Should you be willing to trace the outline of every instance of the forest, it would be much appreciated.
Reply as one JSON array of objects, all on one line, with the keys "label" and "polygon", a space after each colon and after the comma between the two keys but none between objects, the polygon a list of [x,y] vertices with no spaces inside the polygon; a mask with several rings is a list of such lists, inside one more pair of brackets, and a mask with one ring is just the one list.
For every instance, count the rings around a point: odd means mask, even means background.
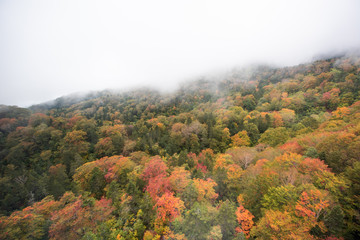
[{"label": "forest", "polygon": [[184,83],[174,93],[164,93],[148,89],[118,92],[109,90],[88,94],[78,99],[63,97],[50,102],[25,108],[0,105],[0,239],[77,239],[90,240],[111,239],[126,240],[145,239],[194,240],[287,239],[321,239],[325,240],[360,239],[360,56],[339,56],[290,67],[254,66],[250,68],[235,69],[219,77],[205,77]]}]

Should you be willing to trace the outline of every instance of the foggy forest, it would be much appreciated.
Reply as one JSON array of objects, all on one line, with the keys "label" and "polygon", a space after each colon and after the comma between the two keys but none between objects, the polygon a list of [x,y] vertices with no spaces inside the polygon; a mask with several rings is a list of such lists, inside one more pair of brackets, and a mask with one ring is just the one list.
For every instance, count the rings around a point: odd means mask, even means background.
[{"label": "foggy forest", "polygon": [[154,1],[40,0],[0,0],[0,240],[73,240],[138,240],[360,240],[360,2],[355,0],[287,1],[283,0],[223,1],[212,0]]},{"label": "foggy forest", "polygon": [[360,133],[360,58],[355,56],[341,56],[286,68],[257,67],[232,71],[219,80],[203,78],[185,84],[173,94],[162,94],[153,90],[144,89],[123,93],[107,91],[92,93],[80,98],[64,97],[28,108],[2,105],[0,113],[1,147],[0,211],[2,215],[0,223],[0,239],[328,239],[358,239],[360,231],[359,213]]}]

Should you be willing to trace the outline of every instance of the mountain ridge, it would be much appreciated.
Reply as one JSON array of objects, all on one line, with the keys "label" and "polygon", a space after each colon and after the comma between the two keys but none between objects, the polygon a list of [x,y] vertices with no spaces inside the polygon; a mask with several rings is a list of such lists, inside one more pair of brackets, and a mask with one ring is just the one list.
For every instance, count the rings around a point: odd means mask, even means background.
[{"label": "mountain ridge", "polygon": [[[0,215],[0,239],[17,239],[21,238],[48,239],[72,238],[77,239],[119,238],[148,239],[269,239],[273,237],[285,240],[289,235],[299,239],[358,239],[360,232],[359,198],[360,189],[357,183],[360,171],[360,58],[351,56],[327,59],[285,68],[257,67],[250,70],[234,70],[220,77],[205,77],[183,84],[175,93],[164,93],[149,89],[121,92],[107,91],[93,92],[81,99],[73,97],[56,99],[54,105],[36,105],[29,108],[19,108],[15,106],[0,106]],[[33,226],[30,230],[24,226]]]}]

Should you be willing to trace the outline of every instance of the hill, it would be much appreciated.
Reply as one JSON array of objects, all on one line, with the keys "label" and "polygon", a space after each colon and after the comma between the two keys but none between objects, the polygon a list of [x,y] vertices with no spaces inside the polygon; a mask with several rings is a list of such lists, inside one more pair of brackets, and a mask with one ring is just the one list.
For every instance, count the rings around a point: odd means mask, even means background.
[{"label": "hill", "polygon": [[356,56],[344,56],[319,60],[298,66],[279,68],[263,66],[235,70],[217,77],[207,77],[183,84],[175,93],[164,93],[148,89],[129,91],[104,91],[62,98],[25,109],[14,106],[0,106],[0,228],[0,239],[246,239],[360,239],[360,186],[360,58]]}]

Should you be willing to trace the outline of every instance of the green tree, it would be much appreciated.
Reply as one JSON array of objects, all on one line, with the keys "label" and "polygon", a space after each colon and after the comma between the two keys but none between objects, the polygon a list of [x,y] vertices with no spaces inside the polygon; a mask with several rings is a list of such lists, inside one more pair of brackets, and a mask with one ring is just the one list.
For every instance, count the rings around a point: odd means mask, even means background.
[{"label": "green tree", "polygon": [[261,136],[259,140],[259,142],[267,144],[273,147],[277,146],[277,145],[285,143],[289,138],[289,134],[287,129],[283,127],[279,127],[277,128],[270,128],[264,132]]},{"label": "green tree", "polygon": [[219,203],[219,208],[217,218],[216,220],[219,226],[221,227],[222,239],[226,240],[230,240],[234,237],[235,233],[235,229],[237,224],[236,222],[236,218],[235,213],[236,207],[234,203],[228,200]]}]

